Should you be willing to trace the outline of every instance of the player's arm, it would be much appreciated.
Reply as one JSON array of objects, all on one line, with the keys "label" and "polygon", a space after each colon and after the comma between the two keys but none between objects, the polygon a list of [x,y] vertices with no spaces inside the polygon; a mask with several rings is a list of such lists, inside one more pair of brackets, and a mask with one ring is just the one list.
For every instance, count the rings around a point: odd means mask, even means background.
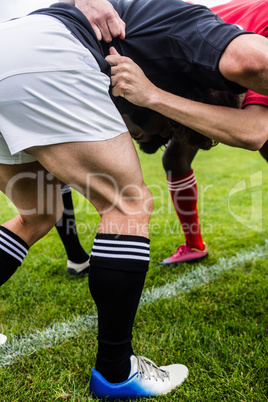
[{"label": "player's arm", "polygon": [[123,40],[125,36],[125,23],[123,22],[114,8],[107,0],[64,0],[60,1],[75,5],[82,12],[83,12],[91,24],[99,41],[103,39],[106,42],[111,42],[112,38],[118,36]]},{"label": "player's arm", "polygon": [[259,150],[268,139],[268,127],[267,123],[268,113],[268,108],[260,105],[251,105],[242,110],[219,106],[205,104],[193,101],[171,94],[160,89],[153,85],[146,77],[142,71],[131,59],[119,56],[114,50],[110,51],[114,54],[107,57],[107,61],[111,64],[112,77],[113,95],[125,97],[129,101],[137,105],[151,109],[200,133],[214,140],[230,146],[243,148],[251,150]]},{"label": "player's arm", "polygon": [[268,127],[267,129],[268,109],[266,106],[258,105],[252,105],[248,106],[244,109],[235,109],[228,107],[210,105],[192,101],[176,96],[160,90],[157,90],[154,95],[147,104],[146,107],[166,116],[216,141],[230,146],[243,148],[254,151],[260,149],[268,139]]}]

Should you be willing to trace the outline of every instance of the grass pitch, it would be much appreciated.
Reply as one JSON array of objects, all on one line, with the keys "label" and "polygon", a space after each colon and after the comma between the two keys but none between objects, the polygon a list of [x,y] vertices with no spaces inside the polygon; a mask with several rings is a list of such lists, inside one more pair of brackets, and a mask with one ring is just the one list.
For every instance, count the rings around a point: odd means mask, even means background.
[{"label": "grass pitch", "polygon": [[[258,153],[219,146],[208,152],[199,152],[193,165],[198,182],[199,194],[199,213],[204,240],[208,244],[210,256],[199,264],[183,264],[177,267],[167,268],[156,265],[159,261],[174,252],[184,239],[169,196],[161,163],[161,151],[153,156],[140,155],[146,183],[154,195],[154,212],[150,223],[151,237],[151,261],[141,304],[136,318],[134,332],[134,346],[136,354],[146,356],[159,365],[180,362],[189,367],[189,377],[182,386],[166,396],[150,399],[157,401],[255,401],[267,401],[268,379],[268,338],[263,334],[268,325],[268,271],[267,267],[268,247],[267,239],[268,227],[268,185],[267,164]],[[89,293],[86,278],[77,279],[68,277],[66,273],[66,258],[63,247],[54,228],[49,234],[32,248],[23,265],[12,278],[0,290],[0,332],[8,336],[6,344],[0,348],[0,401],[40,402],[47,401],[91,401],[88,384],[96,352],[96,309]],[[89,252],[97,229],[98,216],[91,206],[78,195],[74,194],[78,227],[82,244]],[[1,194],[0,222],[4,221],[14,216],[14,210]]]}]

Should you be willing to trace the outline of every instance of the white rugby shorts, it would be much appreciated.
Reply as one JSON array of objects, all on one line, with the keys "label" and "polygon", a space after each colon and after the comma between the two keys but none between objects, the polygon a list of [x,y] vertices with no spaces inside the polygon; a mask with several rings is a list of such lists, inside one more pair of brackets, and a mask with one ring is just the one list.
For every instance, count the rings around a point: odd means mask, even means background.
[{"label": "white rugby shorts", "polygon": [[33,146],[40,146],[70,142],[93,141],[101,141],[110,139],[128,131],[118,111],[114,105],[109,95],[110,78],[101,72],[98,64],[90,51],[83,46],[60,21],[50,16],[38,15],[32,15],[0,24],[0,52],[1,56],[0,71],[0,139],[0,163],[15,164],[30,162],[36,159],[22,151]]}]

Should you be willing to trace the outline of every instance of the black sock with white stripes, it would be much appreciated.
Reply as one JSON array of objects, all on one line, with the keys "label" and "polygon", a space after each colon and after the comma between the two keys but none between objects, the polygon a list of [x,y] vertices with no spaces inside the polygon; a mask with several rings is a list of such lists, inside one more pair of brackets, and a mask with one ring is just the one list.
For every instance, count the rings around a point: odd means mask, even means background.
[{"label": "black sock with white stripes", "polygon": [[83,248],[79,241],[76,224],[73,205],[71,189],[69,186],[65,186],[61,189],[64,208],[63,214],[60,220],[55,225],[59,235],[61,239],[67,254],[69,260],[77,264],[86,262],[89,258],[89,256]]},{"label": "black sock with white stripes", "polygon": [[6,228],[0,225],[0,286],[4,284],[15,272],[22,262],[25,256],[27,255],[29,247],[21,238]]},{"label": "black sock with white stripes", "polygon": [[133,324],[143,287],[149,263],[149,239],[138,236],[115,235],[105,234],[97,234],[92,250],[91,256],[89,276],[89,285],[92,296],[98,308],[98,350],[96,368],[104,377],[108,381],[113,383],[125,381],[128,377],[130,369],[130,357],[133,353],[131,344]]}]

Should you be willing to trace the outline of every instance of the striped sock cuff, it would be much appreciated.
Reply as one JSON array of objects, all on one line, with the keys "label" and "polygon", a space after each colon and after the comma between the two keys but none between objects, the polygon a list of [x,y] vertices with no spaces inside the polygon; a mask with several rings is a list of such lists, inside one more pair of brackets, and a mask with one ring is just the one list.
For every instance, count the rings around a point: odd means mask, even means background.
[{"label": "striped sock cuff", "polygon": [[104,268],[125,271],[146,272],[148,269],[150,258],[149,259],[150,249],[150,240],[141,236],[117,235],[97,233],[93,246],[91,254],[90,263],[91,266],[96,266]]},{"label": "striped sock cuff", "polygon": [[61,192],[62,196],[64,194],[70,193],[72,190],[70,186],[66,185],[65,185],[61,187]]},{"label": "striped sock cuff", "polygon": [[196,185],[196,180],[193,169],[188,174],[178,177],[167,177],[167,181],[168,187],[171,192],[176,192],[184,190]]},{"label": "striped sock cuff", "polygon": [[0,228],[0,255],[2,255],[6,258],[15,263],[15,262],[19,264],[20,265],[27,254],[29,249],[28,245],[18,236],[6,228],[2,226]]}]

